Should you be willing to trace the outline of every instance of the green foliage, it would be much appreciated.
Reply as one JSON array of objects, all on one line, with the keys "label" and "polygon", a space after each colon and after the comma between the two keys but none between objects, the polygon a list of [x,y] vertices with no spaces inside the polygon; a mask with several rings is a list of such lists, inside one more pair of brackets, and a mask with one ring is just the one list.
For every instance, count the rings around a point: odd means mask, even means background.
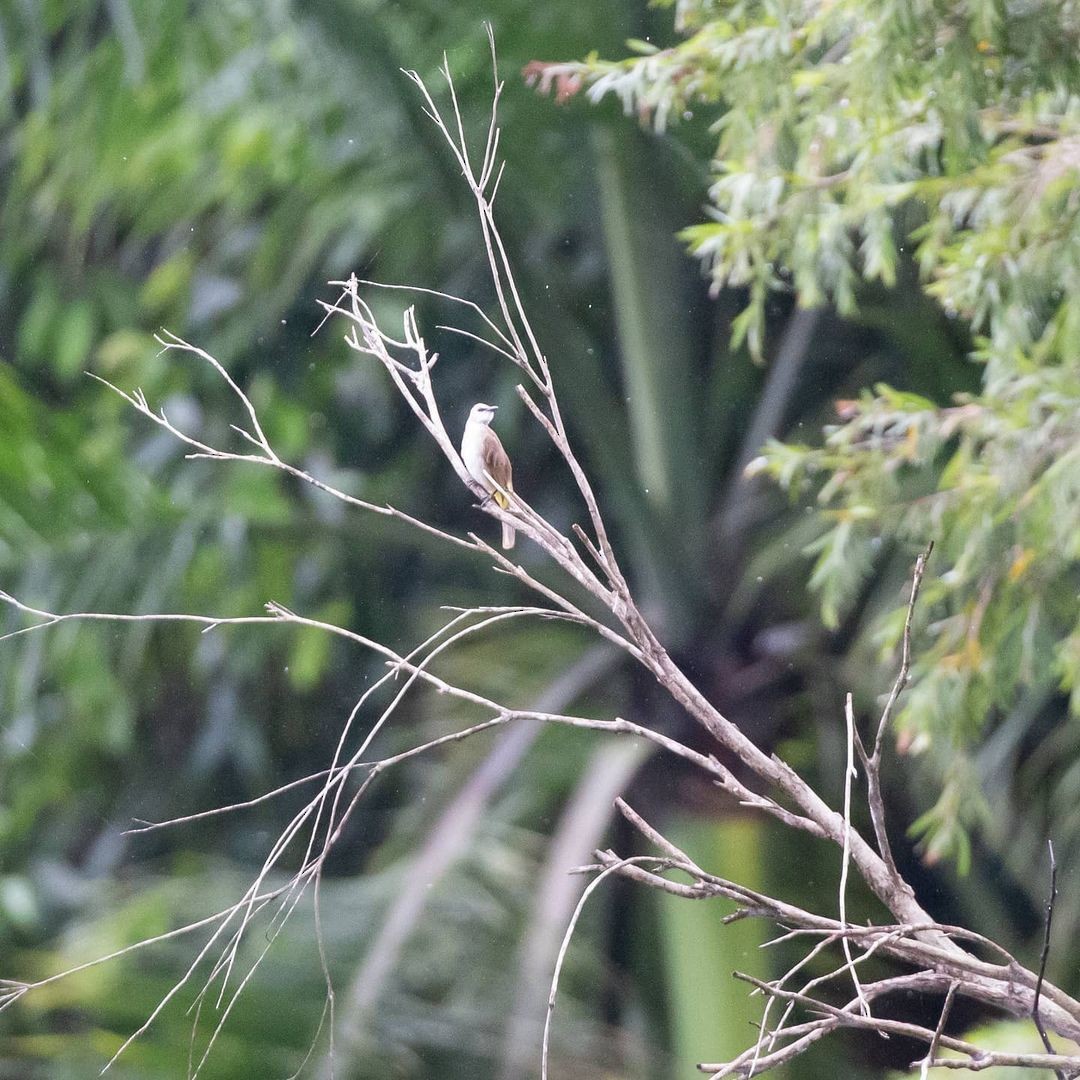
[{"label": "green foliage", "polygon": [[678,26],[688,36],[676,46],[624,61],[561,65],[586,83],[593,98],[617,94],[627,111],[648,117],[658,130],[699,109],[708,112],[718,136],[710,196],[712,221],[687,230],[686,238],[719,285],[748,285],[750,305],[739,330],[761,342],[767,293],[789,284],[804,305],[830,300],[843,312],[854,313],[858,281],[895,282],[902,258],[914,258],[930,290],[950,310],[987,332],[993,359],[1007,371],[1036,346],[1060,357],[1075,352],[1078,308],[1069,277],[1076,274],[1076,201],[1071,196],[1072,147],[1079,114],[1073,97],[1080,73],[1075,47],[1080,26],[1072,7],[1038,2],[1005,20],[995,3],[967,4],[941,0],[865,3],[851,0],[801,9],[782,2],[679,3]]},{"label": "green foliage", "polygon": [[[733,324],[733,337],[762,353],[769,294],[790,290],[802,306],[828,303],[853,316],[864,301],[911,279],[977,336],[973,357],[982,365],[982,390],[947,403],[881,386],[837,405],[841,422],[827,427],[821,447],[771,444],[757,465],[794,493],[816,486],[823,534],[806,550],[817,557],[811,578],[828,627],[856,614],[892,546],[876,547],[881,538],[898,539],[909,553],[933,539],[937,546],[920,616],[912,692],[899,719],[907,744],[935,747],[943,796],[916,824],[928,854],[966,857],[968,827],[979,816],[981,777],[962,758],[1035,687],[1056,683],[1070,695],[1069,713],[1080,717],[1080,655],[1076,603],[1080,572],[1080,258],[1076,147],[1080,138],[1080,19],[1074,5],[1040,1],[1017,8],[939,0],[849,1],[817,5],[683,0],[675,14],[682,41],[642,56],[558,67],[598,98],[611,94],[660,130],[693,113],[706,113],[716,137],[708,220],[682,234],[718,286],[745,286],[745,306]],[[882,660],[894,654],[902,624],[895,607],[876,634]]]},{"label": "green foliage", "polygon": [[[944,408],[878,386],[876,393],[846,404],[847,421],[826,429],[823,447],[770,449],[766,467],[789,487],[819,482],[818,499],[832,522],[814,547],[822,550],[810,583],[820,590],[826,619],[854,601],[874,567],[870,537],[886,535],[909,542],[906,550],[934,538],[933,572],[923,596],[911,690],[898,721],[918,749],[936,746],[947,791],[919,831],[928,835],[928,852],[963,852],[958,825],[972,814],[950,814],[946,808],[982,805],[981,781],[975,772],[946,764],[952,754],[964,755],[1002,716],[1017,708],[1030,688],[1056,683],[1070,693],[1069,712],[1078,717],[1077,585],[1080,496],[1076,484],[1080,424],[1080,380],[1068,368],[1058,367],[997,383],[982,394]],[[877,637],[883,659],[896,651],[902,627],[902,608],[881,625]],[[861,522],[859,557],[852,556],[851,535]]]}]

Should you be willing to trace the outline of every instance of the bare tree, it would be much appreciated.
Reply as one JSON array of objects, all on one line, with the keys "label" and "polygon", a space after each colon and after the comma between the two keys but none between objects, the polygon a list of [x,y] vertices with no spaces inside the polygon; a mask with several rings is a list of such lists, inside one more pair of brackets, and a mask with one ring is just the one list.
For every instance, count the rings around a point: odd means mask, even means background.
[{"label": "bare tree", "polygon": [[[625,857],[606,849],[582,873],[594,874],[566,931],[552,980],[540,1060],[545,1078],[559,976],[581,908],[606,879],[617,876],[691,900],[722,898],[736,905],[725,921],[760,916],[781,929],[780,941],[804,941],[806,954],[779,978],[768,982],[741,975],[765,1000],[758,1038],[734,1060],[699,1066],[715,1078],[754,1076],[797,1057],[815,1042],[845,1027],[921,1039],[927,1052],[913,1067],[985,1068],[992,1065],[1048,1068],[1061,1077],[1080,1074],[1080,1055],[1056,1054],[1045,1032],[1080,1042],[1080,1003],[977,932],[933,921],[897,868],[887,838],[880,776],[883,743],[909,671],[912,616],[925,566],[925,555],[915,565],[901,667],[879,721],[866,743],[857,732],[849,698],[845,710],[848,752],[844,806],[834,810],[785,760],[758,747],[705,697],[673,661],[635,602],[610,539],[591,480],[570,445],[551,368],[530,322],[493,214],[501,174],[497,109],[502,86],[496,74],[490,122],[479,156],[468,146],[453,81],[444,61],[451,110],[444,114],[416,72],[406,72],[419,88],[427,113],[450,147],[474,199],[498,307],[492,315],[470,300],[438,294],[478,319],[478,330],[452,328],[493,351],[522,374],[516,392],[558,453],[576,488],[583,516],[564,534],[516,492],[503,489],[509,508],[501,508],[469,474],[442,419],[434,374],[438,354],[429,352],[411,306],[395,334],[380,327],[364,292],[381,286],[354,278],[336,283],[338,300],[324,305],[326,317],[345,320],[347,346],[381,366],[417,420],[487,514],[516,528],[599,604],[605,615],[596,617],[473,533],[460,537],[388,505],[376,505],[342,492],[277,455],[251,400],[214,356],[170,333],[158,337],[165,354],[189,356],[211,366],[232,390],[245,419],[232,428],[245,445],[239,450],[215,447],[177,426],[137,389],[130,393],[110,384],[135,410],[188,445],[188,456],[278,469],[364,512],[387,516],[489,559],[495,572],[511,576],[538,596],[536,606],[480,607],[450,612],[442,628],[405,655],[341,626],[308,618],[271,601],[265,614],[238,618],[185,614],[137,615],[40,611],[3,592],[0,599],[36,621],[6,638],[76,621],[186,621],[204,626],[285,623],[338,635],[386,659],[387,673],[358,699],[342,726],[335,753],[325,769],[253,800],[131,830],[139,833],[233,811],[308,785],[314,792],[270,847],[259,872],[236,902],[184,927],[35,982],[0,982],[0,1009],[76,971],[198,930],[210,933],[187,970],[116,1054],[114,1062],[187,984],[202,980],[195,1001],[216,1007],[216,1021],[193,1075],[204,1065],[233,1007],[297,904],[310,892],[316,911],[316,936],[326,982],[326,1017],[332,1058],[335,1035],[350,1019],[335,1016],[336,997],[325,958],[319,917],[321,877],[328,857],[377,776],[406,760],[494,728],[531,722],[573,726],[647,741],[691,764],[743,806],[835,847],[843,869],[836,913],[818,914],[714,875],[673,844],[621,799],[615,805],[657,854]],[[468,637],[500,623],[520,619],[564,620],[583,626],[633,659],[710,736],[716,752],[706,754],[630,718],[602,718],[516,708],[433,674],[432,661]],[[421,685],[477,706],[488,719],[386,758],[371,757],[371,747],[407,694]],[[1044,1038],[1044,1053],[995,1053],[944,1033],[955,998],[965,997],[1018,1017],[1032,1017]],[[945,998],[940,1020],[933,1029],[880,1014],[880,998],[898,990],[932,992]],[[847,880],[857,874],[881,904],[881,920],[853,926],[846,916]],[[863,836],[851,822],[856,767],[862,767],[874,836]],[[244,971],[238,951],[258,917],[269,918],[266,946]],[[873,956],[895,960],[903,973],[865,982],[859,973]],[[300,851],[299,869],[282,885],[274,875],[284,856]],[[849,985],[843,1005],[830,1004],[821,991],[830,984]],[[806,976],[810,963],[834,954],[837,962],[825,975]],[[372,710],[375,693],[393,681],[395,688],[388,706]],[[362,716],[369,725],[353,749]]]}]

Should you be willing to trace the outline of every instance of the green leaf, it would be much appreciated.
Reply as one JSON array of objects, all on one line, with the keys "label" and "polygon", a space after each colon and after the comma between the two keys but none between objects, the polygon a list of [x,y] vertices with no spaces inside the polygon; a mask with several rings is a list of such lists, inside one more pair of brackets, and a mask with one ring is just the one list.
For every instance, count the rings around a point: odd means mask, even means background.
[{"label": "green leaf", "polygon": [[61,377],[70,380],[79,376],[85,368],[96,336],[96,319],[92,305],[87,300],[79,300],[70,304],[62,313],[58,321],[56,335],[54,339],[54,366]]}]

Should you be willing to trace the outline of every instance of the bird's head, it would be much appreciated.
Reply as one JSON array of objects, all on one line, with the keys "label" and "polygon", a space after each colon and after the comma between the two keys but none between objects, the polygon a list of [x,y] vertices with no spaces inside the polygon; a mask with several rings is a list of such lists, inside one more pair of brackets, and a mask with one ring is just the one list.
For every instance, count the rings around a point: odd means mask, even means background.
[{"label": "bird's head", "polygon": [[485,425],[490,425],[498,406],[482,403],[476,403],[472,408],[469,415],[469,421]]}]

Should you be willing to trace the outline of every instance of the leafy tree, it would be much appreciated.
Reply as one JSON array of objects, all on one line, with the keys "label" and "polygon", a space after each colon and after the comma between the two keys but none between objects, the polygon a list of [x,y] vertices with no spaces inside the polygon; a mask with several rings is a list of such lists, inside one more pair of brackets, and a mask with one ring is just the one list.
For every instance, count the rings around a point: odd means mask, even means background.
[{"label": "leafy tree", "polygon": [[[769,349],[766,316],[772,296],[789,293],[804,308],[829,303],[842,314],[886,326],[910,357],[889,384],[851,385],[821,443],[773,442],[751,469],[768,472],[792,492],[815,491],[822,533],[809,549],[825,622],[854,644],[861,664],[895,649],[904,615],[895,591],[897,551],[935,539],[934,572],[925,596],[912,692],[902,712],[903,746],[929,763],[942,793],[913,826],[930,860],[953,855],[962,870],[970,865],[973,826],[996,847],[1034,903],[1043,890],[1045,856],[1037,837],[1047,830],[1076,861],[1080,836],[1073,813],[1080,654],[1077,617],[1080,300],[1077,254],[1078,13],[1073,4],[952,3],[945,0],[807,5],[679,0],[674,15],[683,39],[668,49],[638,41],[633,58],[539,66],[536,75],[567,94],[613,97],[660,132],[705,113],[715,134],[707,221],[682,232],[716,286],[745,290],[732,335],[759,356]],[[967,349],[978,384],[946,358]],[[939,304],[941,315],[929,318],[916,290]],[[1065,918],[1075,927],[1078,907],[1069,903]]]}]

